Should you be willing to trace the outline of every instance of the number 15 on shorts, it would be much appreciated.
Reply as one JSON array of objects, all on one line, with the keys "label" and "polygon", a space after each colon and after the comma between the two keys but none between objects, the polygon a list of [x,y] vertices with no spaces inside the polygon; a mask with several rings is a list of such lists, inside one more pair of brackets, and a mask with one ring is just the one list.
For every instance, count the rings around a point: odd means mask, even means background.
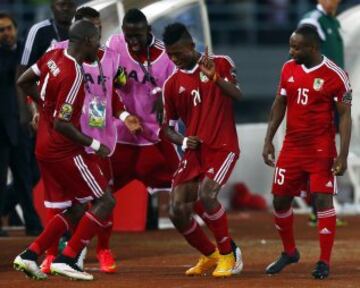
[{"label": "number 15 on shorts", "polygon": [[281,169],[283,168],[276,167],[275,170],[274,179],[274,183],[279,185],[283,185],[284,184],[285,176],[286,169]]}]

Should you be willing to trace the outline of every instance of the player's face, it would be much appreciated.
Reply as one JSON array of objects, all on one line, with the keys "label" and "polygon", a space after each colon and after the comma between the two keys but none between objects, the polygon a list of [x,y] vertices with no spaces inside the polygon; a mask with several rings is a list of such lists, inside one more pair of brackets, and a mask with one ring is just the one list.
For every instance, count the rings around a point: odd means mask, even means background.
[{"label": "player's face", "polygon": [[124,33],[125,39],[128,45],[129,49],[133,52],[138,53],[144,50],[147,46],[148,37],[149,33],[149,27],[147,23],[141,22],[139,23],[124,23],[122,27]]},{"label": "player's face", "polygon": [[330,14],[335,15],[337,9],[339,4],[340,4],[341,0],[319,0],[319,2],[327,13]]},{"label": "player's face", "polygon": [[11,47],[15,45],[17,36],[17,30],[13,22],[8,18],[1,18],[0,21],[0,46],[6,46]]},{"label": "player's face", "polygon": [[99,29],[100,37],[101,38],[102,25],[101,21],[99,17],[94,17],[90,18],[85,18],[94,24],[96,28],[97,27]]},{"label": "player's face", "polygon": [[100,46],[100,35],[98,32],[97,34],[87,40],[85,44],[84,42],[85,47],[86,59],[90,62],[94,62],[97,58],[97,53]]},{"label": "player's face", "polygon": [[54,17],[57,22],[62,23],[70,24],[75,14],[76,8],[75,2],[72,0],[53,0],[53,3],[51,7]]},{"label": "player's face", "polygon": [[191,69],[196,62],[196,54],[194,48],[194,44],[190,42],[184,42],[180,40],[180,41],[177,42],[171,45],[167,45],[165,46],[166,50],[166,54],[167,53],[169,57],[176,66],[181,69]]},{"label": "player's face", "polygon": [[311,58],[312,48],[305,40],[303,36],[299,34],[293,33],[290,38],[290,47],[289,52],[290,56],[294,59],[297,64],[303,64],[308,63],[310,58]]}]

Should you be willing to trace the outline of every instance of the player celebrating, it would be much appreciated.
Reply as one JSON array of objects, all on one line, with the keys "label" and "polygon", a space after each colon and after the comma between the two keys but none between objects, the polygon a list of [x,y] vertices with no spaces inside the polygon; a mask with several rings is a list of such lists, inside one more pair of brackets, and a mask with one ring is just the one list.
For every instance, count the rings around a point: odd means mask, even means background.
[{"label": "player celebrating", "polygon": [[[227,277],[240,272],[242,268],[242,262],[240,258],[240,251],[237,247],[237,260],[233,251],[233,243],[229,235],[226,215],[224,207],[220,204],[217,198],[220,189],[226,182],[239,156],[239,148],[232,107],[232,99],[239,100],[242,94],[236,83],[234,72],[235,68],[230,58],[225,56],[217,56],[209,57],[207,51],[202,55],[196,51],[194,42],[186,27],[178,22],[166,27],[163,38],[168,56],[178,68],[174,74],[168,78],[163,87],[163,98],[165,110],[165,131],[171,141],[182,146],[185,154],[173,179],[173,188],[171,193],[170,214],[171,219],[177,229],[193,247],[203,254],[197,264],[186,271],[186,275],[200,275],[217,266],[211,275],[218,277]],[[203,211],[203,218],[215,237],[217,243],[217,247],[211,242],[192,216],[194,210],[198,213],[200,206]],[[175,131],[175,126],[180,117],[186,127],[186,136],[179,134]],[[193,210],[192,204],[197,201]]]},{"label": "player celebrating", "polygon": [[[347,167],[347,160],[351,131],[351,89],[348,77],[344,71],[320,53],[320,40],[314,28],[307,26],[301,26],[290,36],[290,54],[292,59],[285,63],[282,70],[278,93],[272,107],[263,152],[263,157],[266,164],[273,167],[275,158],[273,138],[287,110],[286,133],[282,149],[276,164],[272,192],[274,196],[273,200],[275,224],[283,243],[284,251],[278,259],[267,267],[266,273],[271,274],[279,273],[286,266],[299,261],[300,255],[296,247],[293,232],[293,214],[291,206],[293,198],[309,186],[309,192],[314,194],[317,208],[319,241],[321,253],[312,275],[317,279],[325,279],[329,274],[330,256],[334,240],[336,219],[335,210],[333,204],[333,195],[336,191],[335,176],[343,175]],[[341,140],[339,153],[336,157],[334,117],[334,102],[340,117],[339,131]]]},{"label": "player celebrating", "polygon": [[[115,149],[117,138],[117,127],[119,119],[124,121],[125,126],[133,135],[142,130],[141,126],[137,117],[131,115],[125,110],[123,105],[113,87],[113,80],[117,74],[119,63],[119,54],[107,48],[98,50],[96,63],[90,63],[84,62],[82,65],[85,76],[85,98],[82,116],[81,117],[81,131],[87,135],[96,138],[103,144],[110,148],[111,152],[109,156],[111,156]],[[97,244],[97,255],[100,265],[100,270],[104,272],[111,273],[115,272],[116,268],[116,263],[109,246],[109,240],[111,235],[113,219],[111,217],[110,225],[99,232]],[[91,7],[82,7],[77,10],[75,14],[75,22],[83,19],[91,21],[101,32],[101,26],[100,13]],[[47,256],[41,266],[43,272],[50,273],[50,266],[57,253],[57,244],[55,241],[51,248],[47,252]],[[113,182],[111,166],[109,158],[103,159],[97,156],[96,159],[105,174],[110,186]],[[46,203],[48,208],[51,208],[55,214],[60,212],[68,207],[66,199],[63,199],[61,207],[55,203]],[[51,49],[68,48],[69,40],[54,43]],[[87,149],[87,153],[94,154],[92,149]],[[53,209],[56,207],[62,209]]]},{"label": "player celebrating", "polygon": [[[36,148],[36,154],[44,182],[47,202],[57,202],[66,195],[67,201],[72,205],[62,213],[55,215],[49,223],[43,233],[22,253],[15,258],[13,267],[36,279],[43,279],[47,277],[39,268],[36,261],[45,250],[65,232],[74,229],[77,224],[76,230],[63,252],[51,265],[51,271],[75,279],[92,280],[93,276],[80,269],[76,264],[76,257],[79,253],[97,232],[109,224],[109,217],[116,202],[107,187],[107,182],[98,163],[84,151],[84,147],[90,147],[98,156],[106,157],[110,152],[109,148],[96,139],[88,136],[80,132],[80,120],[85,96],[84,73],[81,66],[84,61],[96,61],[99,44],[99,31],[91,22],[82,20],[74,23],[70,28],[68,49],[56,49],[45,54],[19,78],[19,85],[27,95],[31,95],[36,100],[42,99],[42,103]],[[84,208],[82,204],[90,201],[94,203],[88,212],[83,216]],[[36,82],[40,78],[40,94],[37,89]]]},{"label": "player celebrating", "polygon": [[114,175],[114,190],[119,189],[134,179],[142,181],[146,186],[163,190],[167,187],[170,191],[172,176],[178,165],[179,159],[173,145],[161,137],[160,126],[157,120],[162,113],[161,88],[165,80],[174,70],[174,65],[167,56],[162,42],[158,40],[152,35],[150,27],[144,14],[138,9],[130,9],[124,16],[122,28],[124,34],[118,34],[111,36],[107,43],[108,47],[120,54],[120,64],[124,71],[124,81],[119,91],[123,102],[128,112],[140,118],[143,129],[142,133],[134,135],[121,123],[118,129],[118,143],[115,151],[111,158]]}]

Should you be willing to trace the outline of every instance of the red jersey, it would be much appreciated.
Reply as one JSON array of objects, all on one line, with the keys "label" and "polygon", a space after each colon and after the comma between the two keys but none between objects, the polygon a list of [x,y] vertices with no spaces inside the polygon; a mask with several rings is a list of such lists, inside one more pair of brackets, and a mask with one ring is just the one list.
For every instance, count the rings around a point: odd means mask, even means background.
[{"label": "red jersey", "polygon": [[[163,92],[165,112],[165,121],[169,126],[174,126],[175,121],[181,118],[186,127],[186,136],[197,136],[207,145],[212,148],[230,151],[239,154],[239,147],[233,113],[232,100],[229,96],[225,95],[217,84],[207,78],[201,71],[197,64],[192,70],[188,71],[178,69],[164,82]],[[234,65],[230,58],[223,56],[212,56],[216,66],[216,71],[218,75],[228,81],[235,82],[234,73]]]},{"label": "red jersey", "polygon": [[40,114],[40,118],[35,152],[38,159],[45,161],[56,161],[64,158],[71,157],[83,151],[84,147],[72,141],[54,129],[54,119],[60,119],[63,121],[71,122],[76,128],[80,130],[80,117],[85,94],[84,92],[83,77],[80,66],[73,57],[67,54],[66,50],[62,49],[57,49],[48,52],[41,57],[32,67],[33,71],[40,77],[40,84],[39,86],[41,99]]},{"label": "red jersey", "polygon": [[351,105],[351,89],[349,80],[347,74],[334,63],[324,56],[323,61],[317,66],[308,69],[303,65],[298,65],[293,59],[285,63],[282,70],[278,94],[287,98],[287,109],[286,134],[282,150],[288,152],[291,156],[332,157],[336,156],[334,114],[335,110],[334,106],[334,102],[342,102]]}]

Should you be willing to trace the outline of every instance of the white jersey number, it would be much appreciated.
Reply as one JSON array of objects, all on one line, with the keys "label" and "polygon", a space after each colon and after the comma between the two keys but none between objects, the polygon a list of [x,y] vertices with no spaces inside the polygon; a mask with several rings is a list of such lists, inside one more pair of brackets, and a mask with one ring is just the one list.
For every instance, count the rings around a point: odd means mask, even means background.
[{"label": "white jersey number", "polygon": [[284,184],[285,176],[286,169],[284,169],[276,167],[275,170],[274,179],[274,183],[279,185],[283,185]]},{"label": "white jersey number", "polygon": [[192,89],[191,94],[193,97],[193,102],[194,106],[196,106],[201,103],[201,99],[200,94],[198,90],[193,90]]},{"label": "white jersey number", "polygon": [[309,89],[305,88],[298,88],[297,91],[298,92],[297,103],[298,104],[306,105],[308,102],[308,95]]}]

